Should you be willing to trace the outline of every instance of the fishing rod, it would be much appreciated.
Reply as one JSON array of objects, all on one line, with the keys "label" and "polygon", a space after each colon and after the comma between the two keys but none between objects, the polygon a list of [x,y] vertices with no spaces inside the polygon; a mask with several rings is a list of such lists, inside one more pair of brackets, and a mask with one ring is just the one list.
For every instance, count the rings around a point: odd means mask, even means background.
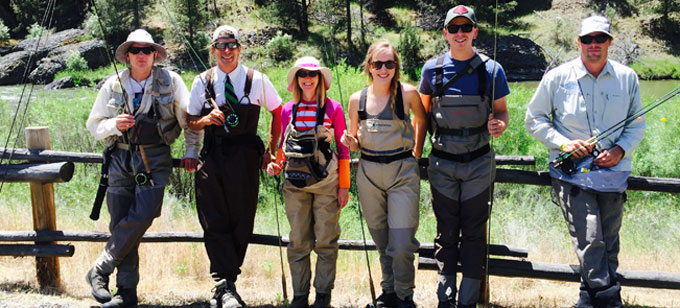
[{"label": "fishing rod", "polygon": [[597,144],[602,140],[606,138],[615,132],[636,120],[641,120],[642,116],[674,97],[680,94],[680,85],[648,104],[638,111],[601,132],[601,133],[586,140],[583,145],[572,151],[568,152],[561,151],[556,159],[553,160],[550,164],[555,168],[559,167],[569,159],[574,154],[582,150]]},{"label": "fishing rod", "polygon": [[[209,68],[203,61],[197,51],[195,50],[186,37],[181,31],[170,11],[165,0],[161,0],[164,7],[169,18],[187,53],[194,66],[198,71],[200,68],[193,57],[197,59],[206,72]],[[234,128],[238,123],[238,117],[235,113],[233,108],[227,99],[224,101],[232,112],[229,114],[230,124]],[[210,102],[214,110],[220,110],[216,102],[213,98],[206,95],[206,99]],[[229,126],[227,123],[227,117],[222,123],[222,125],[226,133],[230,133]],[[206,83],[199,73],[198,77],[206,91],[209,90]]]},{"label": "fishing rod", "polygon": [[[20,84],[23,84],[22,90],[15,111],[8,133],[4,148],[7,149],[18,117],[26,90],[28,76],[32,68],[32,58],[38,50],[43,36],[43,32],[48,31],[52,24],[54,11],[56,4],[56,0],[50,0],[48,3],[40,25],[41,26],[38,37],[36,41],[35,48],[31,50]],[[12,149],[9,153],[7,161],[9,162],[13,159],[14,152],[20,136],[21,129],[24,125],[33,90],[35,85],[31,83],[27,98],[24,105],[24,109],[22,115]],[[0,192],[1,192],[5,182],[6,169],[2,174],[2,180],[0,180]],[[47,40],[48,32],[45,36],[45,40]],[[0,164],[2,163],[2,159],[0,159]],[[47,22],[47,27],[44,26]]]}]

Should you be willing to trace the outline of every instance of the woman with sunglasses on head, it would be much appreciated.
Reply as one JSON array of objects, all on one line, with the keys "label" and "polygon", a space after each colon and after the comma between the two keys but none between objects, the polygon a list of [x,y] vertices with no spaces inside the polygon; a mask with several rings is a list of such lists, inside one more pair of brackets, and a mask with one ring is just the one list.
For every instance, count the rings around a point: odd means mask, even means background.
[{"label": "woman with sunglasses on head", "polygon": [[[189,93],[179,74],[154,66],[168,57],[165,48],[154,42],[152,36],[144,30],[139,29],[130,33],[126,41],[117,48],[115,56],[117,60],[130,66],[118,75],[108,79],[101,88],[86,124],[95,139],[105,141],[108,147],[103,156],[107,166],[108,186],[106,190],[106,200],[111,219],[109,226],[111,235],[102,253],[86,276],[93,297],[107,308],[137,306],[137,285],[139,281],[139,260],[138,247],[142,236],[156,217],[160,216],[165,187],[172,169],[171,145],[184,128],[186,151],[181,164],[188,171],[195,171],[200,143],[200,137],[197,131],[187,129],[187,116],[185,111],[189,100]],[[112,297],[109,291],[109,276],[117,269],[117,293]]]},{"label": "woman with sunglasses on head", "polygon": [[[352,95],[349,102],[349,131],[344,134],[342,140],[352,150],[361,150],[361,157],[356,179],[359,198],[370,233],[379,250],[382,273],[382,285],[383,292],[377,300],[378,307],[415,307],[413,300],[413,293],[415,286],[414,254],[419,247],[419,243],[415,238],[419,220],[419,209],[420,182],[417,160],[421,156],[422,144],[415,144],[416,136],[425,134],[425,114],[415,86],[399,82],[400,75],[399,58],[394,47],[388,41],[378,41],[369,47],[364,63],[364,71],[367,75],[370,85]],[[414,128],[408,117],[412,111]]]},{"label": "woman with sunglasses on head", "polygon": [[493,182],[495,174],[495,155],[489,144],[491,137],[499,138],[507,127],[508,117],[506,98],[510,91],[501,65],[474,51],[473,44],[479,31],[474,13],[469,7],[458,5],[447,12],[442,34],[450,46],[448,52],[427,62],[423,67],[419,89],[423,104],[430,117],[431,140],[432,148],[427,170],[432,194],[432,204],[437,222],[437,234],[435,238],[435,257],[438,267],[437,294],[440,308],[456,307],[456,285],[457,263],[461,263],[463,278],[460,283],[457,302],[458,307],[474,307],[479,297],[486,248],[485,237],[485,227],[490,211],[489,203],[493,190]]},{"label": "woman with sunglasses on head", "polygon": [[[339,103],[327,97],[326,93],[331,85],[331,70],[321,66],[318,60],[313,57],[306,56],[298,59],[293,67],[289,70],[287,78],[288,84],[287,90],[293,93],[293,99],[283,106],[281,126],[284,133],[280,143],[276,160],[268,165],[267,172],[270,176],[285,173],[285,180],[283,188],[287,217],[291,226],[290,237],[287,253],[294,290],[294,298],[289,307],[293,308],[308,307],[308,298],[311,278],[310,255],[312,249],[317,255],[317,259],[314,282],[316,297],[313,307],[325,308],[330,307],[331,291],[334,286],[340,232],[339,213],[348,201],[349,177],[349,149],[339,141],[346,127],[343,109]],[[334,141],[336,146],[336,153],[331,146]]]}]

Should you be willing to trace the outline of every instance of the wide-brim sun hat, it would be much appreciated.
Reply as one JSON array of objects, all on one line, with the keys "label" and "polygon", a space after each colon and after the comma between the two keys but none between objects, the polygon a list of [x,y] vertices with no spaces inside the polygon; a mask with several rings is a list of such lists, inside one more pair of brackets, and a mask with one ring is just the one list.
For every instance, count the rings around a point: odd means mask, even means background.
[{"label": "wide-brim sun hat", "polygon": [[166,49],[162,46],[154,42],[153,37],[146,30],[142,29],[136,29],[129,34],[126,41],[119,46],[116,50],[115,56],[118,61],[125,64],[128,64],[127,58],[127,54],[129,47],[136,43],[144,45],[153,46],[158,53],[155,59],[155,62],[161,62],[167,58],[167,53]]},{"label": "wide-brim sun hat", "polygon": [[287,77],[288,85],[287,89],[289,92],[293,92],[296,80],[296,75],[299,70],[303,69],[309,71],[319,71],[323,77],[324,86],[327,91],[330,88],[332,79],[332,74],[330,69],[326,67],[321,66],[319,60],[313,57],[309,56],[304,57],[300,58],[296,61],[294,66],[288,71]]}]

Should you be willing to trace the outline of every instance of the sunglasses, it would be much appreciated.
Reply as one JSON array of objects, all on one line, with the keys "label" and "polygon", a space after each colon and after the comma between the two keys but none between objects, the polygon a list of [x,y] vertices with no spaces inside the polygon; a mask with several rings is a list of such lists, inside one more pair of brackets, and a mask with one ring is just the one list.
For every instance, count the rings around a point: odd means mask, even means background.
[{"label": "sunglasses", "polygon": [[392,60],[388,60],[390,61],[374,61],[372,62],[372,66],[377,69],[382,69],[383,65],[387,68],[385,69],[394,69],[396,65],[396,62]]},{"label": "sunglasses", "polygon": [[299,70],[296,74],[296,76],[300,78],[311,77],[315,77],[320,73],[317,71],[313,71]]},{"label": "sunglasses", "polygon": [[464,33],[469,33],[473,31],[474,25],[472,24],[464,24],[460,25],[450,24],[452,25],[448,25],[447,28],[448,33],[453,34],[457,33],[460,29]]},{"label": "sunglasses", "polygon": [[213,47],[216,49],[221,50],[228,48],[231,50],[236,49],[239,47],[239,43],[235,42],[231,41],[233,42],[217,42],[213,43]]},{"label": "sunglasses", "polygon": [[605,34],[598,34],[600,35],[592,36],[583,36],[579,37],[579,39],[582,44],[590,44],[594,41],[599,44],[605,43],[605,42],[611,38],[611,37]]},{"label": "sunglasses", "polygon": [[134,54],[138,54],[141,52],[142,52],[146,55],[148,55],[155,51],[154,47],[150,46],[144,47],[135,47],[133,46],[128,49],[128,52]]}]

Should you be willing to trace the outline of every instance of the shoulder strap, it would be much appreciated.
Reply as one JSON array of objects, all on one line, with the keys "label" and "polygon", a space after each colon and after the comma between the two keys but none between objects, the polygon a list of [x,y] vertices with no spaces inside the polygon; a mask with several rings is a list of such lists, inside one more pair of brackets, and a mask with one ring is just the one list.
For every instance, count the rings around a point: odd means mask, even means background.
[{"label": "shoulder strap", "polygon": [[297,116],[297,112],[299,105],[299,101],[298,103],[294,103],[292,107],[291,116],[291,120],[290,124],[293,125],[294,128]]},{"label": "shoulder strap", "polygon": [[249,97],[250,92],[252,87],[252,83],[254,74],[254,70],[252,68],[248,68],[247,71],[246,80],[244,90],[244,96]]},{"label": "shoulder strap", "polygon": [[367,120],[366,107],[367,91],[368,87],[364,87],[361,92],[360,98],[358,111],[358,115],[360,120]]},{"label": "shoulder strap", "polygon": [[443,81],[443,62],[445,58],[446,54],[441,54],[437,59],[435,67],[435,89],[437,89],[441,88]]},{"label": "shoulder strap", "polygon": [[324,123],[325,116],[325,112],[328,102],[327,100],[326,102],[324,102],[323,106],[319,106],[319,104],[317,104],[316,124],[316,126],[323,125]]},{"label": "shoulder strap", "polygon": [[400,82],[398,82],[397,85],[397,91],[395,103],[395,109],[394,111],[397,116],[400,120],[404,120],[405,118],[403,96]]},{"label": "shoulder strap", "polygon": [[[455,74],[448,82],[441,87],[438,88],[432,96],[441,96],[444,92],[452,83],[456,81],[460,78],[465,74],[471,74],[475,72],[479,66],[485,63],[478,54],[474,54],[476,55],[469,61],[467,63],[463,69]],[[439,57],[442,58],[442,56]]]},{"label": "shoulder strap", "polygon": [[[214,66],[206,71],[206,83],[205,85],[206,99],[210,98],[215,99],[216,95],[214,91],[212,79],[212,75],[214,71]],[[200,74],[199,77],[200,79]]]}]

